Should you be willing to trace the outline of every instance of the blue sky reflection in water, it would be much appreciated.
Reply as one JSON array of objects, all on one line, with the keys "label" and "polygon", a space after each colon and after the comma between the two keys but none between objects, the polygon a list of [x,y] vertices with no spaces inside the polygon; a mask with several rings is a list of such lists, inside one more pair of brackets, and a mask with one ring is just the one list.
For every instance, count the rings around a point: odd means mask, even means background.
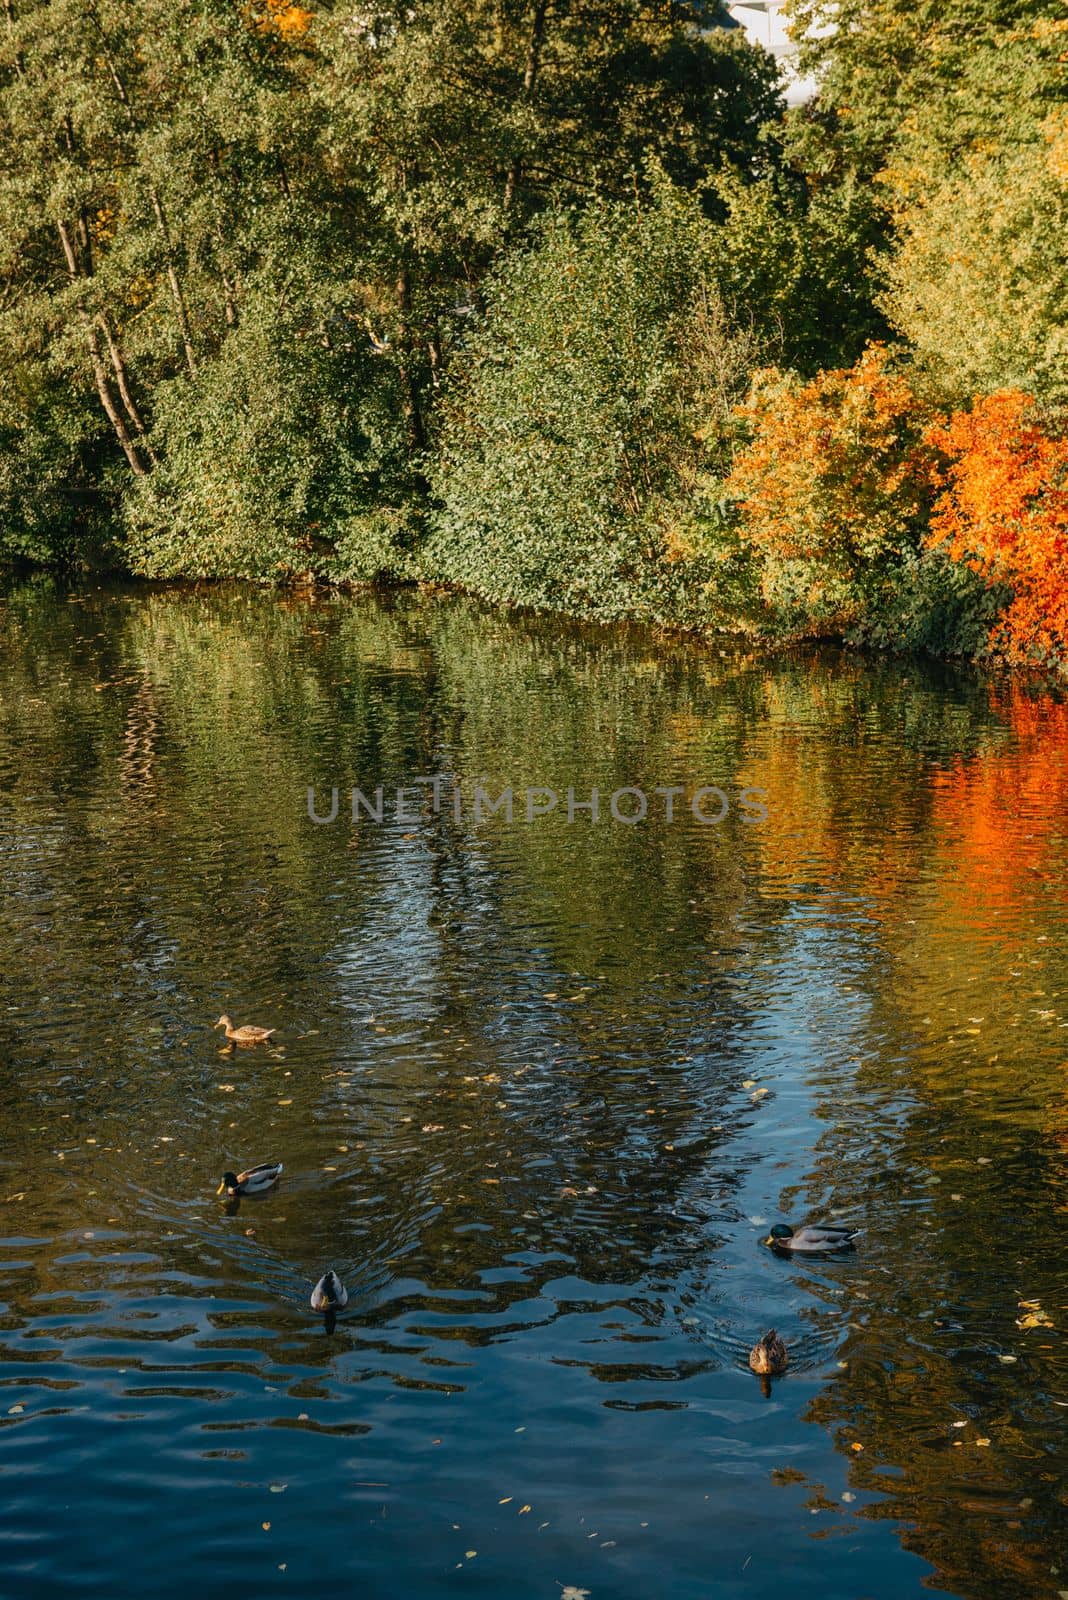
[{"label": "blue sky reflection in water", "polygon": [[[495,615],[453,598],[317,599],[250,591],[28,586],[7,593],[0,614],[0,1479],[0,1594],[47,1595],[297,1593],[344,1585],[369,1596],[643,1597],[1028,1597],[1068,1590],[1064,1224],[1068,1167],[1068,964],[1064,941],[1066,706],[1054,695],[948,669],[814,652],[762,658],[618,631]],[[440,770],[468,784],[756,786],[769,795],[763,826],[650,817],[642,826],[424,816],[415,824],[313,826],[305,814],[307,784],[399,783]],[[867,1228],[855,1256],[781,1261],[759,1245],[771,1221],[836,1214]],[[278,1190],[229,1214],[214,1191],[224,1169],[272,1158],[287,1164]],[[746,1367],[747,1348],[774,1323],[792,1359],[768,1400]],[[349,1306],[329,1339],[307,1296],[327,1264],[348,1284]],[[220,1011],[279,1029],[277,1047],[221,1055]]]}]

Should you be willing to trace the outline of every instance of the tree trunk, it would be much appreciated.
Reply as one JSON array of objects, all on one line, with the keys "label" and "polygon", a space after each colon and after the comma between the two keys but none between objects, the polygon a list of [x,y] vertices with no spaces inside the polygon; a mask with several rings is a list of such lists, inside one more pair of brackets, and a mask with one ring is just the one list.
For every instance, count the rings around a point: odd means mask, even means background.
[{"label": "tree trunk", "polygon": [[158,191],[153,185],[149,190],[153,207],[165,246],[167,261],[167,275],[178,321],[187,368],[191,377],[195,377],[197,372],[187,308],[174,262],[174,254],[166,217]]},{"label": "tree trunk", "polygon": [[96,329],[90,323],[87,327],[87,337],[97,390],[104,409],[109,418],[132,471],[139,477],[148,477],[148,470],[141,460],[123,417],[117,408],[110,390]]},{"label": "tree trunk", "polygon": [[[85,332],[98,396],[133,472],[140,477],[147,476],[147,471],[112,394],[95,326],[86,318]],[[57,227],[71,283],[76,282],[80,276],[77,255],[66,223],[59,221]]]},{"label": "tree trunk", "polygon": [[[173,246],[166,216],[158,190],[154,184],[149,186],[149,194],[165,248],[166,272],[177,317],[187,368],[193,378],[196,374],[196,364],[187,309],[175,263]],[[132,106],[124,84],[108,49],[104,30],[94,12],[89,12],[103,43],[105,62],[131,131],[136,133],[137,125]]]},{"label": "tree trunk", "polygon": [[104,332],[119,393],[130,421],[141,438],[145,452],[153,466],[158,464],[157,458],[148,440],[146,427],[130,392],[128,375],[123,352],[115,336],[110,320],[104,313],[97,319]]},{"label": "tree trunk", "polygon": [[[219,271],[224,293],[224,313],[227,326],[231,328],[236,328],[238,324],[238,316],[233,286],[219,257]],[[222,241],[220,237],[219,243],[221,248]]]},{"label": "tree trunk", "polygon": [[[532,98],[536,87],[544,41],[546,21],[550,0],[537,0],[519,99],[521,103],[528,103]],[[503,203],[506,212],[512,206],[522,173],[522,163],[517,155],[510,165],[506,180]]]},{"label": "tree trunk", "polygon": [[[415,449],[422,453],[427,447],[427,438],[419,392],[409,361],[403,351],[399,355],[398,364],[405,392],[405,411]],[[410,283],[407,269],[402,268],[395,284],[402,325],[406,332],[407,318],[411,302]]]}]

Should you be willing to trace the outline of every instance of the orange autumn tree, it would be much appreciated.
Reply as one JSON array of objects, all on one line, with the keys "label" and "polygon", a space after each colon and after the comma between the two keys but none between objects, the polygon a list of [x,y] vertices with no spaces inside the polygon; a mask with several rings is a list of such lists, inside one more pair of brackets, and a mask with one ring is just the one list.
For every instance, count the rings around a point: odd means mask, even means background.
[{"label": "orange autumn tree", "polygon": [[750,439],[734,459],[726,487],[740,509],[743,537],[760,556],[762,594],[770,606],[790,625],[827,631],[851,628],[878,613],[894,583],[894,572],[920,550],[930,501],[930,467],[915,395],[905,377],[892,369],[889,349],[872,343],[852,368],[823,371],[809,381],[773,368],[757,374],[748,400],[738,413],[750,427]]},{"label": "orange autumn tree", "polygon": [[1017,390],[1002,390],[974,401],[972,408],[930,426],[925,437],[945,458],[936,478],[941,491],[934,508],[929,544],[946,546],[953,557],[981,575],[989,585],[1008,585],[1012,599],[992,631],[991,644],[1015,662],[1068,661],[1068,440],[1044,428],[1031,397]]},{"label": "orange autumn tree", "polygon": [[305,37],[313,19],[313,13],[287,0],[265,0],[265,4],[258,7],[253,6],[251,13],[253,24],[259,33],[272,34],[285,43],[297,43]]}]

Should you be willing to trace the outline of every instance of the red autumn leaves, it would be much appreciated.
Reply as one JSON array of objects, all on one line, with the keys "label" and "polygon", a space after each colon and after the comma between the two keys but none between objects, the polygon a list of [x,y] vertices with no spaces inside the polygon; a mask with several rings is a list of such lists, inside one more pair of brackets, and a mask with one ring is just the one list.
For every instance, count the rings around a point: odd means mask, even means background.
[{"label": "red autumn leaves", "polygon": [[935,477],[942,490],[934,505],[929,542],[946,545],[954,559],[966,561],[989,582],[1008,585],[1013,596],[996,625],[993,642],[1010,660],[1021,661],[1062,657],[1068,652],[1068,439],[1045,429],[1030,398],[1018,390],[1003,390],[975,400],[971,409],[933,423],[925,437],[942,458]]},{"label": "red autumn leaves", "polygon": [[750,428],[749,440],[735,458],[728,486],[741,511],[743,537],[764,556],[764,589],[769,598],[787,566],[813,599],[821,590],[834,597],[841,618],[848,621],[850,593],[868,568],[907,550],[942,548],[1010,596],[991,634],[990,646],[1013,662],[1040,662],[1068,656],[1068,439],[1017,389],[975,397],[970,408],[932,417],[882,345],[871,345],[852,368],[823,371],[808,382],[773,370],[759,374],[741,415]]}]

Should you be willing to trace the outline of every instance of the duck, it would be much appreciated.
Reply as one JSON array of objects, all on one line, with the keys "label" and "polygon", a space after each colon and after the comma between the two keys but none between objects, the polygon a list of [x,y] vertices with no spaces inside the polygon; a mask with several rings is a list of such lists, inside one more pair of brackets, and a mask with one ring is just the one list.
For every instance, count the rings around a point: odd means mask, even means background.
[{"label": "duck", "polygon": [[335,1312],[347,1305],[348,1293],[336,1272],[331,1268],[326,1271],[313,1288],[310,1299],[312,1310],[327,1313]]},{"label": "duck", "polygon": [[826,1253],[851,1249],[861,1230],[835,1224],[814,1224],[804,1225],[796,1230],[785,1224],[774,1224],[763,1243],[775,1250],[790,1253]]},{"label": "duck", "polygon": [[226,1170],[216,1193],[221,1195],[224,1191],[232,1198],[244,1195],[262,1193],[275,1184],[284,1169],[282,1162],[272,1163],[268,1162],[259,1164],[238,1174]]},{"label": "duck", "polygon": [[768,1330],[751,1350],[749,1357],[749,1366],[754,1372],[763,1377],[780,1374],[786,1369],[789,1359],[786,1345],[774,1328]]},{"label": "duck", "polygon": [[255,1025],[247,1024],[235,1028],[229,1016],[223,1013],[213,1028],[224,1027],[226,1037],[232,1046],[250,1046],[265,1042],[273,1036],[277,1030],[273,1028],[267,1029]]}]

